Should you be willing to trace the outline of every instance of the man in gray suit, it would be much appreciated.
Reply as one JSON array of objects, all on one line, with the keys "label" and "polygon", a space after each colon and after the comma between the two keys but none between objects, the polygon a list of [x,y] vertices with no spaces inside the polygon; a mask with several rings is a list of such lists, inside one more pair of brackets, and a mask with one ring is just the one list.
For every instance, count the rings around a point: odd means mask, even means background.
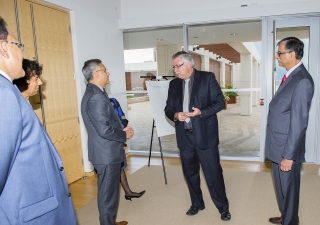
[{"label": "man in gray suit", "polygon": [[0,117],[0,225],[21,225],[25,224],[32,225],[56,225],[61,224],[76,225],[76,218],[65,175],[62,161],[58,153],[44,128],[30,105],[22,95],[18,88],[11,81],[23,77],[25,73],[22,68],[23,50],[23,44],[19,43],[9,30],[7,30],[4,20],[0,16],[0,94],[1,98]]},{"label": "man in gray suit", "polygon": [[98,175],[98,206],[100,217],[100,225],[112,225],[116,224],[123,225],[127,224],[127,221],[115,222],[117,212],[120,180],[121,165],[124,153],[123,144],[126,140],[131,138],[134,133],[132,128],[128,126],[123,129],[119,118],[114,109],[104,88],[109,82],[109,72],[99,59],[93,59],[85,62],[82,71],[86,80],[88,81],[87,87],[81,103],[81,112],[88,134],[88,145],[89,161],[93,164],[95,171]]},{"label": "man in gray suit", "polygon": [[283,78],[280,86],[269,105],[269,111],[267,124],[266,145],[266,155],[272,162],[272,171],[278,205],[282,217],[274,217],[269,219],[269,222],[276,224],[291,225],[297,225],[299,221],[298,213],[299,205],[300,181],[300,169],[301,163],[305,161],[304,157],[305,153],[305,139],[308,122],[308,115],[314,91],[314,86],[313,79],[304,66],[301,61],[303,54],[304,45],[302,41],[294,37],[289,37],[282,40],[278,43],[278,51],[275,56],[280,66],[284,67],[287,71]]}]

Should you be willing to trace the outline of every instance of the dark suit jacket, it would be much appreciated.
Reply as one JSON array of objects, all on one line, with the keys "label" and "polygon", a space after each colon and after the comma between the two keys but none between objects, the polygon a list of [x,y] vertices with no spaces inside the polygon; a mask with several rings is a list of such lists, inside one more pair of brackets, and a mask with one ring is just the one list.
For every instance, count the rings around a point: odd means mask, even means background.
[{"label": "dark suit jacket", "polygon": [[50,225],[65,224],[76,225],[76,220],[73,205],[70,197],[62,162],[58,153],[35,113],[30,105],[22,95],[16,86],[0,74],[0,94],[1,98],[0,117],[0,225],[21,225],[25,224],[36,225]]},{"label": "dark suit jacket", "polygon": [[[215,78],[214,74],[210,72],[199,71],[195,69],[194,80],[190,98],[189,111],[192,112],[192,107],[199,108],[201,111],[201,116],[191,118],[193,131],[197,145],[200,149],[206,149],[218,146],[219,142],[217,113],[223,109],[224,105],[224,101],[221,89]],[[179,149],[184,149],[185,143],[184,139],[185,135],[184,126],[184,122],[176,121],[174,119],[174,114],[177,112],[183,112],[183,80],[178,78],[173,79],[169,84],[168,97],[166,103],[165,112],[166,116],[171,120],[175,122],[177,142]]]},{"label": "dark suit jacket", "polygon": [[266,144],[266,156],[272,161],[280,164],[283,158],[294,160],[294,164],[305,162],[304,154],[305,156],[305,138],[308,121],[308,117],[310,106],[314,91],[314,85],[313,80],[303,64],[294,70],[282,85],[280,86],[269,105],[269,109],[267,125]]},{"label": "dark suit jacket", "polygon": [[89,159],[92,164],[104,164],[121,163],[123,160],[124,149],[123,151],[123,144],[126,140],[126,134],[123,130],[120,120],[111,103],[107,94],[94,84],[88,83],[86,90],[81,103],[81,113],[87,129],[88,135],[88,147]]}]

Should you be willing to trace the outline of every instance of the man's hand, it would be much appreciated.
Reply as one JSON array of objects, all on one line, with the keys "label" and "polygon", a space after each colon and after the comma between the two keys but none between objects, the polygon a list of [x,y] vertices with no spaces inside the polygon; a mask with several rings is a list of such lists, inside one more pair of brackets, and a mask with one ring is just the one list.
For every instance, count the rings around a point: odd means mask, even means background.
[{"label": "man's hand", "polygon": [[193,107],[192,106],[192,110],[195,110],[192,112],[187,112],[184,114],[188,117],[194,117],[202,115],[201,114],[201,113],[200,109]]},{"label": "man's hand", "polygon": [[131,139],[133,137],[134,133],[134,132],[132,128],[133,127],[128,126],[126,127],[122,130],[126,132],[126,137],[127,139]]},{"label": "man's hand", "polygon": [[293,162],[293,160],[290,160],[283,158],[281,162],[280,167],[281,171],[286,172],[291,170]]},{"label": "man's hand", "polygon": [[183,120],[184,122],[187,117],[185,112],[178,112],[176,113],[175,113],[174,117],[179,121],[183,122]]}]

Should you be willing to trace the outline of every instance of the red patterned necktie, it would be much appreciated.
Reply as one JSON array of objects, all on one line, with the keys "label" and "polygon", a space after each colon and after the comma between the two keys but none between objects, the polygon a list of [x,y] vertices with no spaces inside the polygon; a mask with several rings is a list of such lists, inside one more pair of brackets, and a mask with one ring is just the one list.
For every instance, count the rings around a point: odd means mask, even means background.
[{"label": "red patterned necktie", "polygon": [[285,73],[283,77],[280,85],[281,85],[285,82],[286,78],[286,74]]}]

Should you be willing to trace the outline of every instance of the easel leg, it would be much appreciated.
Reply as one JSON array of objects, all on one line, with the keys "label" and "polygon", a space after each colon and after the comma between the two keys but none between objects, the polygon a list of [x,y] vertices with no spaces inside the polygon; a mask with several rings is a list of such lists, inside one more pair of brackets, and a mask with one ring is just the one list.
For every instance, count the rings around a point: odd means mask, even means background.
[{"label": "easel leg", "polygon": [[165,182],[165,184],[167,184],[167,180],[166,175],[165,167],[164,163],[163,154],[162,150],[160,137],[158,137],[160,149],[161,156],[163,169],[164,176]]},{"label": "easel leg", "polygon": [[148,167],[150,166],[150,161],[151,155],[152,145],[153,137],[154,127],[155,121],[153,118],[152,132],[150,144],[150,150],[149,154]]}]

